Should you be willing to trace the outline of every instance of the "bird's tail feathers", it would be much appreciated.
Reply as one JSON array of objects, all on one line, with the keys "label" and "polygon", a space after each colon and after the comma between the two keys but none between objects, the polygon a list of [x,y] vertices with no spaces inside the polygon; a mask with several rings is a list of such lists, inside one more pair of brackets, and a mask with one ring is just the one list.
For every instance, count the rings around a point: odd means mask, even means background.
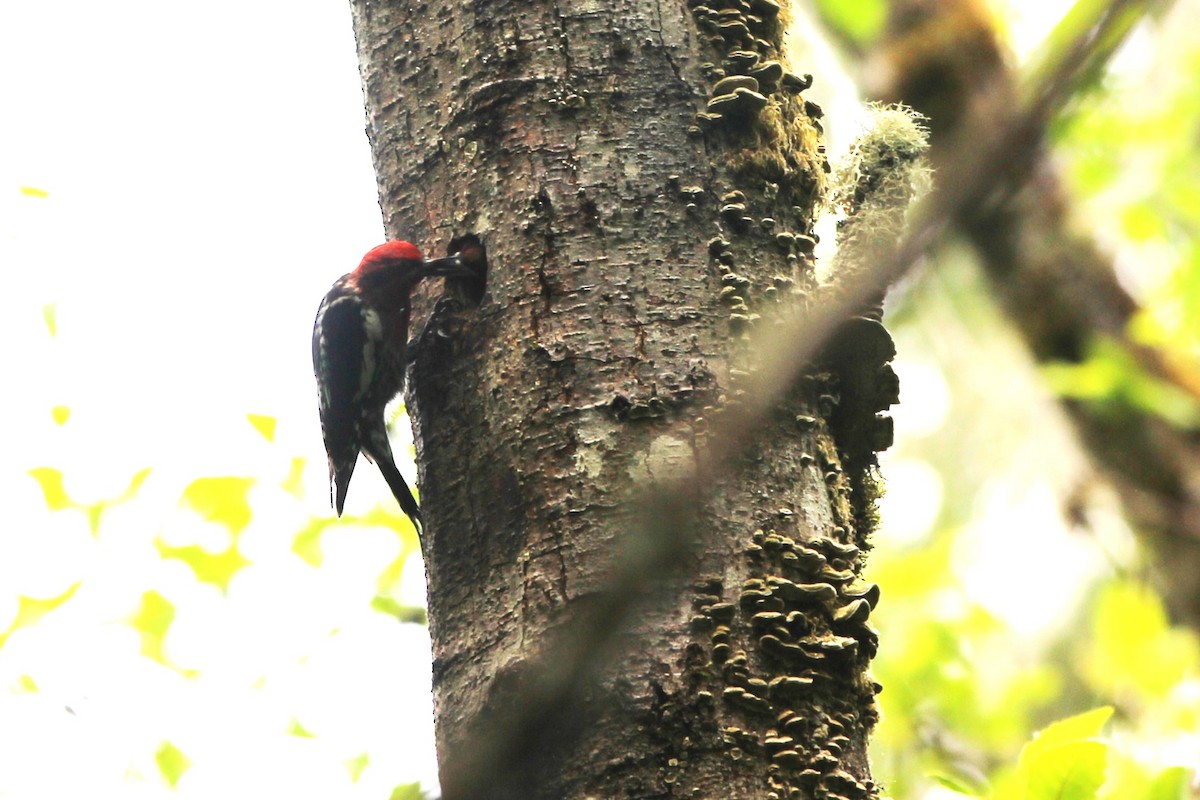
[{"label": "bird's tail feathers", "polygon": [[355,467],[358,453],[354,452],[352,456],[347,460],[337,464],[333,458],[329,458],[329,466],[331,490],[331,500],[336,510],[338,517],[342,516],[349,483]]},{"label": "bird's tail feathers", "polygon": [[422,522],[418,504],[410,488],[396,467],[385,427],[373,432],[364,437],[363,453],[378,466],[402,510],[413,522],[419,534],[422,530]]}]

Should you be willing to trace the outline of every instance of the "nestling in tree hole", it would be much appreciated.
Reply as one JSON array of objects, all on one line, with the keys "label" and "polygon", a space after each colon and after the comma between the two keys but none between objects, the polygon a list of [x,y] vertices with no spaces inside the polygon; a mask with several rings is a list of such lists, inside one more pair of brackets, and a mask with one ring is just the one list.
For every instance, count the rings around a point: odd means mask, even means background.
[{"label": "nestling in tree hole", "polygon": [[466,233],[452,239],[447,250],[447,256],[458,256],[467,267],[473,272],[473,276],[468,278],[448,278],[446,282],[448,295],[465,297],[472,306],[479,305],[486,290],[488,269],[486,249],[480,237],[474,233]]}]

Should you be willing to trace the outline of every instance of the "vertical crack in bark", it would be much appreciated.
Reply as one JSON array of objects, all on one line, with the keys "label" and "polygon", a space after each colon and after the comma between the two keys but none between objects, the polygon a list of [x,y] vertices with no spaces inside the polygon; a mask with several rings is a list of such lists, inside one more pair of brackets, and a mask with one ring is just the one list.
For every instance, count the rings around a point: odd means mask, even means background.
[{"label": "vertical crack in bark", "polygon": [[560,33],[559,42],[563,58],[563,66],[566,82],[570,85],[574,70],[573,60],[570,53],[570,38],[567,32],[567,18],[563,13],[560,3],[555,2],[552,6],[552,15],[557,22]]},{"label": "vertical crack in bark", "polygon": [[647,358],[646,345],[646,336],[645,325],[635,315],[633,322],[636,333],[636,354],[641,359]]},{"label": "vertical crack in bark", "polygon": [[685,80],[681,69],[663,36],[663,13],[661,0],[654,0],[654,18],[657,22],[657,27],[650,26],[650,30],[655,33],[663,55],[678,84],[690,93],[692,92],[692,84]]}]

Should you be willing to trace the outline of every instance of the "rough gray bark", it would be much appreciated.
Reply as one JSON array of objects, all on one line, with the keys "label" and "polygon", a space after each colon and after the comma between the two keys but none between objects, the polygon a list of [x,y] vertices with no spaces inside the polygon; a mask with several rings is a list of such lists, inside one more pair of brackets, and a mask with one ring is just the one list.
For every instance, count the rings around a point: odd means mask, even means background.
[{"label": "rough gray bark", "polygon": [[[352,0],[380,196],[389,235],[439,246],[466,230],[485,236],[490,262],[486,297],[445,322],[452,336],[425,335],[417,351],[408,398],[420,463],[438,743],[446,797],[464,796],[452,765],[527,687],[526,675],[548,637],[577,618],[573,613],[605,586],[633,490],[687,469],[720,417],[753,383],[752,331],[766,326],[777,306],[816,301],[809,234],[824,182],[817,109],[800,94],[806,84],[781,63],[779,8],[770,0],[745,3],[564,0],[481,0],[471,3]],[[875,795],[865,757],[875,689],[865,671],[876,641],[865,621],[878,590],[855,581],[870,524],[869,453],[845,465],[833,437],[839,378],[825,373],[806,376],[735,469],[707,491],[684,581],[668,581],[631,623],[619,652],[608,652],[599,678],[572,697],[572,725],[562,719],[488,784],[491,797],[865,797]],[[837,420],[840,430],[860,430],[874,418]]]}]

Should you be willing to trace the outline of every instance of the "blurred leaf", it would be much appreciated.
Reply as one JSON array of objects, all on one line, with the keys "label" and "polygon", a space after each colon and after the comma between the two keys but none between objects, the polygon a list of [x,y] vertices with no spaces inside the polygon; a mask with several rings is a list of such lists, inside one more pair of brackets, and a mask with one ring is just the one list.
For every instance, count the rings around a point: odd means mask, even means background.
[{"label": "blurred leaf", "polygon": [[303,479],[303,473],[308,459],[301,457],[292,458],[290,467],[287,475],[283,480],[280,485],[282,489],[298,499],[303,499],[305,493],[305,489]]},{"label": "blurred leaf", "polygon": [[1161,771],[1150,783],[1145,794],[1146,800],[1183,800],[1189,795],[1191,787],[1191,779],[1193,771],[1181,766],[1174,766]]},{"label": "blurred leaf", "polygon": [[176,786],[180,777],[188,770],[192,763],[182,751],[168,741],[163,741],[155,755],[155,760],[163,777],[172,788]]},{"label": "blurred leaf", "polygon": [[[1115,231],[1125,238],[1115,242],[1122,264],[1137,265],[1136,291],[1141,308],[1137,340],[1194,362],[1200,354],[1200,149],[1194,145],[1200,133],[1200,48],[1169,46],[1156,48],[1148,65],[1109,75],[1105,91],[1096,91],[1075,104],[1075,112],[1061,129],[1059,154],[1070,166],[1068,174],[1080,199],[1079,218],[1092,220],[1104,239],[1111,240]],[[1149,27],[1147,36],[1164,36]]]},{"label": "blurred leaf", "polygon": [[1026,760],[1022,758],[1021,771],[1024,775],[1028,800],[1091,800],[1104,782],[1108,751],[1108,744],[1096,741],[1077,741],[1038,751],[1037,756]]},{"label": "blurred leaf", "polygon": [[164,559],[178,559],[190,567],[198,580],[215,585],[223,590],[227,590],[232,577],[251,562],[242,556],[235,542],[221,552],[211,553],[198,545],[176,546],[169,545],[157,538],[154,545]]},{"label": "blurred leaf", "polygon": [[1121,229],[1125,237],[1135,242],[1142,242],[1163,236],[1166,231],[1165,221],[1158,210],[1145,203],[1132,203],[1123,210],[1121,217]]},{"label": "blurred leaf", "polygon": [[48,467],[40,467],[29,470],[28,474],[36,480],[42,490],[47,507],[50,511],[59,511],[73,506],[74,504],[66,494],[63,481],[63,475],[60,470]]},{"label": "blurred leaf", "polygon": [[1093,797],[1104,781],[1108,754],[1108,744],[1094,740],[1113,713],[1112,707],[1101,707],[1051,724],[1039,732],[1022,749],[1018,759],[1018,772],[1029,800],[1086,800]]},{"label": "blurred leaf", "polygon": [[933,773],[930,776],[936,783],[959,794],[972,797],[982,797],[986,795],[986,787],[981,787],[969,784],[969,783],[954,776],[943,773]]},{"label": "blurred leaf", "polygon": [[1114,708],[1107,706],[1103,706],[1050,724],[1035,734],[1034,738],[1022,749],[1021,758],[1034,757],[1043,751],[1079,741],[1091,739],[1098,736],[1105,723],[1111,718]]},{"label": "blurred leaf", "polygon": [[163,640],[175,616],[175,606],[156,591],[148,591],[142,594],[141,602],[137,610],[127,618],[130,625],[139,633],[141,640],[141,654],[162,664],[170,665],[163,651]]},{"label": "blurred leaf", "polygon": [[152,468],[147,467],[135,473],[124,493],[116,500],[122,502],[133,499],[145,481],[152,472]]},{"label": "blurred leaf", "polygon": [[50,598],[32,598],[22,595],[18,595],[18,610],[7,630],[0,634],[0,648],[2,648],[9,635],[17,630],[34,625],[44,616],[70,600],[83,582],[73,583],[63,594]]},{"label": "blurred leaf", "polygon": [[1041,371],[1051,389],[1065,397],[1096,403],[1107,407],[1110,413],[1120,414],[1124,408],[1132,408],[1161,417],[1177,427],[1187,429],[1200,427],[1200,404],[1186,392],[1149,374],[1137,362],[1120,344],[1105,338],[1094,345],[1086,360],[1078,364],[1059,362],[1045,365]]},{"label": "blurred leaf", "polygon": [[345,761],[344,764],[350,774],[352,782],[357,782],[362,772],[370,763],[369,755],[366,752],[354,758]]},{"label": "blurred leaf", "polygon": [[90,505],[82,506],[88,518],[90,530],[93,536],[99,536],[100,524],[103,513],[110,508],[133,500],[152,471],[148,466],[134,474],[125,490],[118,496],[100,500]]},{"label": "blurred leaf", "polygon": [[198,545],[177,546],[168,544],[160,538],[154,541],[162,557],[179,559],[191,568],[198,579],[226,590],[232,577],[251,562],[242,556],[237,545],[237,537],[249,523],[252,516],[248,495],[255,479],[229,476],[198,478],[186,487],[180,501],[180,505],[191,509],[208,521],[224,526],[231,532],[231,544],[221,551],[213,552]]},{"label": "blurred leaf", "polygon": [[[411,520],[401,512],[392,498],[388,496],[367,513],[353,518],[353,522],[367,526],[377,526],[389,528],[401,537],[402,555],[409,553],[419,548],[420,544],[416,529]],[[419,493],[414,488],[414,494],[420,499]]]},{"label": "blurred leaf", "polygon": [[49,193],[45,190],[36,187],[28,186],[20,186],[19,191],[23,196],[39,198],[45,198],[49,197]]},{"label": "blurred leaf", "polygon": [[1115,800],[1186,800],[1190,771],[1180,766],[1160,769],[1141,763],[1129,753],[1114,749],[1110,757],[1106,779],[1101,796]]},{"label": "blurred leaf", "polygon": [[1083,671],[1090,684],[1101,692],[1122,695],[1133,689],[1146,701],[1162,701],[1178,683],[1197,668],[1200,658],[1196,636],[1187,630],[1170,628],[1161,600],[1146,587],[1130,582],[1118,582],[1104,587],[1093,608],[1093,636],[1084,653]]},{"label": "blurred leaf", "polygon": [[184,491],[180,504],[192,509],[205,519],[223,525],[235,534],[240,533],[249,523],[252,517],[252,512],[248,498],[248,494],[255,482],[253,478],[227,476],[223,477],[208,477],[196,479]]},{"label": "blurred leaf", "polygon": [[247,418],[250,423],[263,437],[267,442],[274,442],[277,420],[275,417],[248,413]]},{"label": "blurred leaf", "polygon": [[23,674],[18,677],[17,681],[18,691],[25,693],[36,693],[40,691],[39,687],[32,677],[26,674]]},{"label": "blurred leaf", "polygon": [[67,422],[70,416],[70,407],[63,405],[56,405],[51,410],[52,418],[57,425],[62,426]]},{"label": "blurred leaf", "polygon": [[402,536],[401,549],[397,556],[382,570],[376,580],[376,588],[378,593],[386,595],[394,595],[400,592],[404,571],[410,557],[417,552],[415,547],[411,546],[412,542],[408,537]]},{"label": "blurred leaf", "polygon": [[887,16],[887,0],[816,0],[816,7],[823,23],[839,36],[858,46],[870,45],[878,40],[883,31]]},{"label": "blurred leaf", "polygon": [[392,598],[384,595],[376,595],[371,602],[371,608],[394,617],[401,622],[422,625],[428,625],[428,620],[426,610],[419,606],[403,604]]},{"label": "blurred leaf", "polygon": [[388,800],[425,800],[425,794],[421,790],[419,783],[413,783],[395,786]]},{"label": "blurred leaf", "polygon": [[308,524],[293,536],[292,545],[292,552],[312,567],[320,567],[323,562],[323,552],[321,548],[321,537],[323,530],[337,520],[326,518],[311,519]]},{"label": "blurred leaf", "polygon": [[55,304],[47,304],[43,306],[43,318],[48,330],[49,334],[53,339],[57,334],[57,309]]},{"label": "blurred leaf", "polygon": [[318,567],[324,562],[321,546],[321,537],[327,527],[342,524],[360,524],[366,526],[377,526],[392,529],[402,538],[401,554],[381,575],[376,585],[386,589],[398,583],[397,563],[402,567],[404,558],[420,546],[413,522],[397,510],[391,511],[380,505],[363,516],[325,517],[313,519],[293,537],[292,551],[311,566]]},{"label": "blurred leaf", "polygon": [[317,738],[315,734],[305,728],[297,719],[293,717],[288,724],[286,731],[289,735],[305,738]]}]

